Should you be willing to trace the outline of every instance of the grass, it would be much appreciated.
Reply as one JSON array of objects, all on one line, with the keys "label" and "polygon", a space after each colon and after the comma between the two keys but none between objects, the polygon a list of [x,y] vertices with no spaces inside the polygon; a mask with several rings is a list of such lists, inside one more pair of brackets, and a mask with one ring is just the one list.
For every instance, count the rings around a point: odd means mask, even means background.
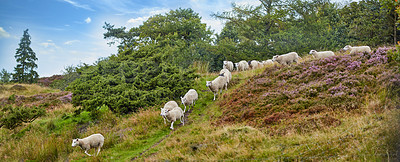
[{"label": "grass", "polygon": [[[98,120],[91,120],[89,112],[83,112],[79,115],[74,116],[73,112],[77,109],[70,104],[61,104],[47,110],[47,114],[30,124],[26,124],[13,130],[0,128],[0,158],[6,161],[28,160],[45,161],[130,161],[134,159],[138,161],[203,161],[236,160],[245,161],[249,160],[266,161],[372,161],[395,160],[399,136],[398,132],[399,128],[400,110],[396,109],[398,97],[389,95],[390,90],[386,89],[384,85],[379,83],[370,83],[364,84],[375,88],[367,90],[365,94],[359,96],[357,109],[335,109],[328,106],[301,106],[297,112],[288,115],[284,113],[272,116],[257,103],[265,101],[253,98],[272,90],[273,86],[279,84],[279,79],[273,81],[273,77],[286,77],[278,74],[300,69],[295,65],[288,67],[282,67],[271,65],[265,68],[242,72],[233,72],[233,79],[227,91],[217,97],[217,101],[212,101],[213,95],[205,85],[206,80],[211,80],[217,77],[216,73],[203,74],[195,80],[195,88],[199,94],[199,100],[187,115],[184,127],[177,121],[172,132],[159,115],[159,109],[162,105],[144,108],[137,113],[121,116],[110,113],[108,109],[103,110]],[[98,157],[87,157],[80,148],[71,148],[71,139],[76,138],[82,138],[95,133],[102,133],[105,137],[105,143]],[[361,68],[371,75],[378,75],[396,67],[385,67],[375,66],[375,69]],[[298,100],[300,103],[283,103],[279,110],[295,109],[293,105],[316,104],[305,100]],[[251,121],[258,121],[257,114],[262,117],[279,118],[276,122],[267,123]],[[255,84],[256,80],[269,75],[272,83]],[[248,98],[240,103],[241,107],[237,108],[231,106],[241,98]],[[309,57],[303,57],[303,61],[299,64],[308,64],[314,60]],[[257,115],[247,119],[252,114],[245,110],[253,110]],[[227,119],[227,113],[232,113],[235,117]],[[290,83],[296,81],[283,78]],[[89,153],[94,154],[93,148]],[[312,90],[308,95],[313,95]]]},{"label": "grass", "polygon": [[50,87],[45,87],[35,84],[17,84],[26,88],[26,90],[9,90],[16,84],[3,84],[5,85],[0,85],[0,98],[8,97],[12,95],[12,94],[17,95],[31,96],[34,95],[38,94],[51,93],[60,92],[60,90],[56,89],[48,88]]}]

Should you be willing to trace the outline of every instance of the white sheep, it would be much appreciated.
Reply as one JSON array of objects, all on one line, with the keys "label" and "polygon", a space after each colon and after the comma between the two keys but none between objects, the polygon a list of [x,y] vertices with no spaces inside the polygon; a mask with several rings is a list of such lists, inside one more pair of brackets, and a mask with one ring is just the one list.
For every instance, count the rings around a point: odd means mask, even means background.
[{"label": "white sheep", "polygon": [[256,69],[261,67],[261,63],[260,62],[256,60],[253,60],[249,62],[249,67],[250,65],[251,69]]},{"label": "white sheep", "polygon": [[293,62],[296,62],[297,63],[299,58],[300,58],[296,52],[291,52],[286,54],[273,56],[272,61],[277,62],[280,64],[285,65],[289,65]]},{"label": "white sheep", "polygon": [[192,109],[195,104],[195,102],[198,98],[198,94],[196,90],[195,89],[191,89],[183,96],[185,97],[181,97],[181,101],[183,106],[185,107],[184,112],[186,111],[186,105],[188,105],[189,106],[189,110],[190,110],[190,105],[191,107],[192,105]]},{"label": "white sheep", "polygon": [[342,49],[345,51],[346,51],[350,50],[350,54],[359,53],[361,53],[366,52],[371,53],[371,48],[368,46],[357,46],[353,47],[349,45],[347,45]]},{"label": "white sheep", "polygon": [[104,139],[103,135],[99,134],[93,134],[85,138],[81,139],[73,139],[72,143],[72,147],[79,146],[84,150],[85,150],[85,154],[87,154],[89,156],[93,156],[87,153],[87,151],[92,148],[98,148],[97,155],[99,154],[100,150],[104,143]]},{"label": "white sheep", "polygon": [[223,61],[223,69],[228,69],[229,71],[233,71],[234,69],[233,63],[230,61]]},{"label": "white sheep", "polygon": [[235,65],[237,69],[237,71],[244,71],[249,69],[249,67],[248,63],[244,60],[240,61],[239,63],[235,63]]},{"label": "white sheep", "polygon": [[174,129],[173,127],[173,123],[176,122],[177,119],[179,119],[182,123],[184,126],[184,114],[183,110],[179,107],[176,107],[171,110],[162,108],[161,109],[161,116],[165,116],[166,119],[170,122],[171,122],[171,126],[170,129]]},{"label": "white sheep", "polygon": [[312,50],[308,53],[311,54],[312,54],[314,58],[318,59],[325,58],[333,56],[335,56],[334,52],[330,51],[323,51],[317,52],[316,50]]},{"label": "white sheep", "polygon": [[[173,101],[168,101],[164,106],[164,107],[160,109],[162,109],[171,110],[176,107],[178,107],[178,106],[177,102]],[[166,117],[161,114],[163,114],[162,110],[160,115],[163,117],[164,121],[164,124],[166,124]]]},{"label": "white sheep", "polygon": [[275,63],[271,60],[273,59],[267,59],[269,60],[262,61],[262,65],[264,66],[273,64]]},{"label": "white sheep", "polygon": [[227,81],[227,84],[229,84],[230,80],[231,82],[232,76],[232,75],[230,71],[226,69],[222,69],[219,74],[219,76],[223,76],[226,77]]},{"label": "white sheep", "polygon": [[221,94],[222,92],[222,88],[223,90],[224,86],[227,91],[227,84],[226,77],[222,76],[218,76],[217,78],[212,81],[206,81],[206,86],[212,91],[214,95],[214,99],[212,100],[215,100],[215,98],[219,91],[220,91]]}]

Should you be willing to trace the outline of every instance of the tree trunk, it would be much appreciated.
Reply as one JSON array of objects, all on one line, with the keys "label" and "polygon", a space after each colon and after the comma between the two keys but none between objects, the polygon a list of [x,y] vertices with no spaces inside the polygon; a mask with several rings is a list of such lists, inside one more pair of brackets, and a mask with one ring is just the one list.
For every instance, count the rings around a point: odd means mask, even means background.
[{"label": "tree trunk", "polygon": [[397,35],[397,28],[396,24],[397,18],[396,20],[397,16],[395,12],[394,15],[394,45],[398,44],[397,43],[397,37],[396,39]]}]

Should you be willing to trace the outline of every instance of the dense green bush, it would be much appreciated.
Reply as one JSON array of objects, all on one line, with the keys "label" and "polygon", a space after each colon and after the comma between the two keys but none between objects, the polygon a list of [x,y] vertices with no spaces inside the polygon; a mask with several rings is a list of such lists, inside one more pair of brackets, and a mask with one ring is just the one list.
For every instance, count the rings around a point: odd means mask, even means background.
[{"label": "dense green bush", "polygon": [[182,69],[168,62],[163,61],[164,54],[159,51],[149,54],[148,57],[137,57],[145,51],[140,50],[132,53],[124,57],[111,57],[98,62],[97,65],[89,67],[81,72],[81,77],[70,84],[69,89],[73,92],[72,103],[76,106],[83,106],[84,110],[95,111],[97,107],[105,105],[109,107],[113,112],[122,113],[122,114],[134,111],[141,107],[156,105],[183,95],[193,85],[193,81],[196,76],[193,69]]},{"label": "dense green bush", "polygon": [[13,107],[12,105],[8,105],[3,107],[0,113],[0,127],[4,127],[8,129],[13,129],[18,126],[23,125],[21,124],[31,122],[33,121],[37,118],[45,114],[45,109],[41,107],[25,107],[19,106]]}]

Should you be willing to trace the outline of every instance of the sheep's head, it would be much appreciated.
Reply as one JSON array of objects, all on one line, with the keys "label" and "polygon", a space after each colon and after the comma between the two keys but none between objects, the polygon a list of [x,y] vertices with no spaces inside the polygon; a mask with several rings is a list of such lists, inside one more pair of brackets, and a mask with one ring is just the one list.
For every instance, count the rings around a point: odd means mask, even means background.
[{"label": "sheep's head", "polygon": [[161,109],[161,113],[160,114],[161,116],[165,116],[167,111],[169,110],[162,108]]},{"label": "sheep's head", "polygon": [[223,71],[223,73],[219,74],[219,76],[224,76],[225,71],[224,73]]},{"label": "sheep's head", "polygon": [[276,60],[279,56],[280,55],[275,55],[277,56],[273,56],[272,61],[275,62]]},{"label": "sheep's head", "polygon": [[312,50],[308,53],[311,54],[318,52],[315,50]]},{"label": "sheep's head", "polygon": [[206,87],[210,87],[212,85],[212,81],[206,81]]},{"label": "sheep's head", "polygon": [[228,61],[223,61],[223,65],[227,65],[228,63]]},{"label": "sheep's head", "polygon": [[238,66],[238,64],[240,63],[234,63],[237,68]]},{"label": "sheep's head", "polygon": [[182,105],[186,105],[185,104],[187,100],[186,98],[180,97],[181,99]]},{"label": "sheep's head", "polygon": [[350,48],[351,50],[351,46],[350,45],[346,45],[343,49],[345,51],[349,50]]},{"label": "sheep's head", "polygon": [[74,147],[80,144],[79,143],[78,137],[77,139],[73,139],[72,143],[72,147]]}]

